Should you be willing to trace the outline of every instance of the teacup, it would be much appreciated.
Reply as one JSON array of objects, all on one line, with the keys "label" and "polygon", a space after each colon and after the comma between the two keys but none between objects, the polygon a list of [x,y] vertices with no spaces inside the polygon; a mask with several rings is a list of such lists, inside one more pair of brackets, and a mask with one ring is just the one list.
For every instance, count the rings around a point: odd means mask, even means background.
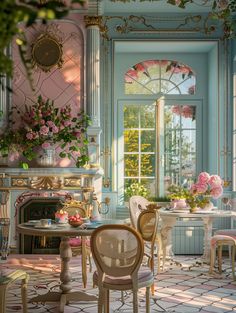
[{"label": "teacup", "polygon": [[51,225],[51,220],[49,219],[40,219],[40,225],[43,227],[49,227],[47,226]]}]

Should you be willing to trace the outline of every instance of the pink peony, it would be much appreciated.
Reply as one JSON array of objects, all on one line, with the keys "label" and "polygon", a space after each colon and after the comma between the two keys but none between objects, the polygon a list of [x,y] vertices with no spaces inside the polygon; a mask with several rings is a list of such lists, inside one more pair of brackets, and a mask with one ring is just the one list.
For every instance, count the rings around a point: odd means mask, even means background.
[{"label": "pink peony", "polygon": [[209,185],[213,188],[223,185],[223,182],[221,178],[217,175],[211,175],[208,184],[209,182]]},{"label": "pink peony", "polygon": [[220,186],[211,189],[210,194],[214,199],[215,199],[219,198],[222,194],[223,193],[223,189],[221,185],[218,185]]},{"label": "pink peony", "polygon": [[201,172],[198,177],[198,183],[203,184],[209,183],[208,182],[210,178],[210,175],[206,172]]},{"label": "pink peony", "polygon": [[198,193],[204,193],[208,190],[208,186],[207,183],[201,183],[199,182],[195,185]]}]

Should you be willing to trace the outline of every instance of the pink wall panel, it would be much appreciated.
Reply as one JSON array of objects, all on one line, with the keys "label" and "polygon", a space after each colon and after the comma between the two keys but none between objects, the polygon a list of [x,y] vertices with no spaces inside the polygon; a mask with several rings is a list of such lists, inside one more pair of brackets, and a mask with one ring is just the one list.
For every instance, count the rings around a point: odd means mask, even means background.
[{"label": "pink wall panel", "polygon": [[[54,67],[48,72],[44,72],[39,68],[35,67],[33,71],[33,79],[34,91],[30,86],[24,67],[20,58],[17,45],[13,44],[13,51],[14,67],[12,104],[20,110],[24,110],[24,104],[29,105],[36,100],[39,94],[45,99],[49,98],[54,101],[57,107],[62,107],[67,104],[71,104],[72,112],[76,113],[84,107],[84,29],[82,19],[75,15],[74,20],[64,20],[45,25],[37,25],[25,30],[29,45],[27,53],[28,57],[31,58],[31,45],[40,35],[46,32],[59,39],[62,44],[63,50],[63,64],[61,68]],[[57,166],[72,166],[73,164],[68,160],[58,160]],[[20,123],[19,116],[15,115],[13,118],[17,124]]]}]

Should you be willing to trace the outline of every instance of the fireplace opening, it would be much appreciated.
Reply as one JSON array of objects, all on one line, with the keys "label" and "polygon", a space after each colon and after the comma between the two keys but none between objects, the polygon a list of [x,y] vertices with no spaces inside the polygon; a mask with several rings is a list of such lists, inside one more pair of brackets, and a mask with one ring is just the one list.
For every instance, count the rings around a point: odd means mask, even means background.
[{"label": "fireplace opening", "polygon": [[[54,220],[56,211],[63,207],[62,198],[57,197],[47,198],[38,197],[36,198],[31,198],[20,207],[18,217],[18,223],[24,223],[30,221],[28,220],[50,219]],[[60,237],[44,237],[24,235],[19,234],[19,253],[26,254],[59,254]]]}]

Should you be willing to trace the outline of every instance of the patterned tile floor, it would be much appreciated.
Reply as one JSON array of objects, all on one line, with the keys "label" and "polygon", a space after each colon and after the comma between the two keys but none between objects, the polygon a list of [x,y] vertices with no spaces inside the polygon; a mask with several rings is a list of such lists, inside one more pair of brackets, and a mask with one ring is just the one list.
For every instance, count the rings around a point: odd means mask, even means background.
[{"label": "patterned tile floor", "polygon": [[[191,268],[191,264],[196,261],[193,257],[186,257],[182,256],[177,259],[183,265],[181,266],[171,263],[167,263],[168,270],[156,276],[155,293],[151,301],[151,312],[164,312],[158,305],[159,304],[168,312],[192,313],[196,312],[207,313],[223,313],[236,312],[236,283],[232,279],[230,268],[226,259],[224,263],[224,270],[222,275],[216,274],[209,276],[207,265],[201,265]],[[57,290],[59,285],[60,261],[59,256],[39,255],[10,255],[7,262],[0,263],[1,270],[5,268],[18,269],[20,268],[26,270],[30,275],[28,294],[29,299],[39,294],[43,294],[50,290]],[[132,312],[132,297],[129,293],[125,293],[124,298],[125,305],[122,304],[119,292],[112,292],[111,299],[110,312]],[[18,283],[9,289],[7,296],[7,309],[5,313],[22,312],[19,284]],[[65,313],[90,313],[97,312],[96,302],[78,303],[71,303],[65,307]],[[58,303],[29,303],[28,308],[28,313],[59,313]],[[70,263],[70,267],[73,279],[73,288],[82,290],[81,277],[80,257],[73,257]],[[139,296],[140,308],[140,313],[145,312],[145,303],[144,290],[142,289]],[[92,287],[91,273],[89,274],[87,291],[93,294],[97,294],[97,289]]]}]

